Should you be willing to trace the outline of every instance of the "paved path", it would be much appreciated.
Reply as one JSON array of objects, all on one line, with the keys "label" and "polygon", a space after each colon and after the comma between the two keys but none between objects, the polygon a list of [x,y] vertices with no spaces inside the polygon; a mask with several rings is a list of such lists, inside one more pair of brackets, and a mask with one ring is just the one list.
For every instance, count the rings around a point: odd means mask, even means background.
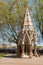
[{"label": "paved path", "polygon": [[26,58],[28,59],[20,58],[14,58],[14,56],[10,55],[12,56],[7,55],[7,56],[0,59],[0,65],[43,65],[43,56],[37,57],[33,57],[32,59]]}]

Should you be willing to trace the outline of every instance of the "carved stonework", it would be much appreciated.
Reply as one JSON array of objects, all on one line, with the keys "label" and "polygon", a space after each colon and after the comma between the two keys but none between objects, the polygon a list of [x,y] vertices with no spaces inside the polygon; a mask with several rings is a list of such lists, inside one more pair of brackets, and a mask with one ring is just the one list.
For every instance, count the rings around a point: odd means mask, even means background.
[{"label": "carved stonework", "polygon": [[19,32],[18,43],[18,52],[17,52],[19,56],[24,57],[30,57],[28,56],[32,57],[33,53],[32,52],[32,43],[34,43],[34,47],[35,51],[34,49],[34,55],[37,55],[36,45],[37,41],[37,37],[35,31],[33,24],[31,20],[30,14],[28,8],[26,10],[24,22],[23,27],[20,33]]}]

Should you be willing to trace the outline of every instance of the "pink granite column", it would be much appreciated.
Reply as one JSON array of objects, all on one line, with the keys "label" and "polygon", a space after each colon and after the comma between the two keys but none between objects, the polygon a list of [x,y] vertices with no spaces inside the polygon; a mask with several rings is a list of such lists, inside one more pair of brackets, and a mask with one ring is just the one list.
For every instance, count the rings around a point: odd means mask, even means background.
[{"label": "pink granite column", "polygon": [[38,57],[36,56],[38,56],[37,51],[37,46],[38,45],[34,44],[34,56]]},{"label": "pink granite column", "polygon": [[25,55],[24,54],[24,45],[22,45],[22,52],[21,56]]},{"label": "pink granite column", "polygon": [[30,43],[30,51],[29,49],[30,52],[29,53],[31,59],[33,54],[32,51],[32,45]]}]

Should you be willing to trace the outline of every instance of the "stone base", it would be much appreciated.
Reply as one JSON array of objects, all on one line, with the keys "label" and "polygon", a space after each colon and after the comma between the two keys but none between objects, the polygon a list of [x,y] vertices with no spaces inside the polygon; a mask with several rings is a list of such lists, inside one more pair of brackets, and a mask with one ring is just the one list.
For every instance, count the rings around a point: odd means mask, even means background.
[{"label": "stone base", "polygon": [[34,52],[34,56],[37,57],[38,57],[37,51],[35,54]]},{"label": "stone base", "polygon": [[22,57],[20,58],[29,58],[29,56],[25,54],[20,56]]},{"label": "stone base", "polygon": [[33,55],[33,53],[30,53],[29,56],[31,59]]}]

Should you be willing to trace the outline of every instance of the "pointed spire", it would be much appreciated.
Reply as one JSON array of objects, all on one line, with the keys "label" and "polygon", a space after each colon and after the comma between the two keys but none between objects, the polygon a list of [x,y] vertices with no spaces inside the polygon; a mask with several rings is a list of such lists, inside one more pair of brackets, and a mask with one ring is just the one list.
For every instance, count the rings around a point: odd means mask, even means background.
[{"label": "pointed spire", "polygon": [[[24,21],[23,30],[29,30],[29,26],[30,28],[30,30],[33,29],[33,25],[31,18],[29,9],[27,7],[26,11]],[[32,28],[31,28],[31,27],[32,27]]]},{"label": "pointed spire", "polygon": [[26,25],[29,24],[27,25],[32,25],[31,17],[30,16],[30,12],[28,8],[27,7],[25,15],[24,24]]}]

